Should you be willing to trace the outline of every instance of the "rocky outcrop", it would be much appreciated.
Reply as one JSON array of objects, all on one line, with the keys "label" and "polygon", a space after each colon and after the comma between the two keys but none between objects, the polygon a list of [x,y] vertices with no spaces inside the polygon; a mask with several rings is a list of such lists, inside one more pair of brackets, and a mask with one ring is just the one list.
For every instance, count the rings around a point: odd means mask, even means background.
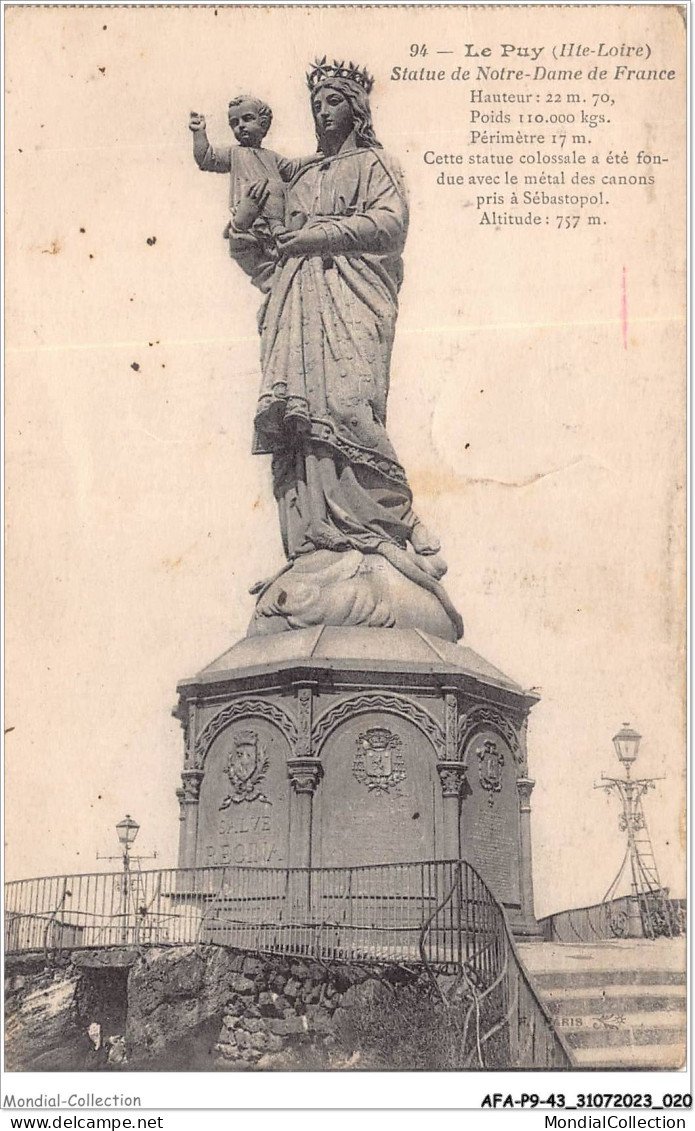
[{"label": "rocky outcrop", "polygon": [[67,963],[47,968],[42,961],[33,960],[26,962],[8,962],[6,981],[6,1019],[5,1042],[6,1067],[10,1070],[76,1070],[84,1067],[84,1058],[90,1046],[84,1026],[80,1024],[77,993],[79,981],[78,972]]},{"label": "rocky outcrop", "polygon": [[351,1043],[340,1038],[354,1030],[354,1017],[387,1007],[398,1009],[399,994],[418,992],[423,972],[396,967],[371,968],[337,963],[329,966],[312,960],[251,954],[215,946],[124,951],[77,952],[51,968],[38,963],[22,972],[17,961],[7,960],[8,1067],[18,1070],[176,1070],[306,1069],[368,1067]]},{"label": "rocky outcrop", "polygon": [[207,947],[199,951],[193,948],[156,949],[145,951],[131,969],[128,987],[128,1010],[126,1028],[126,1044],[132,1058],[139,1061],[161,1058],[171,1048],[188,1039],[202,1027],[221,1018],[227,1001],[236,993],[236,987],[246,981],[242,972],[245,956],[239,952],[218,947]]}]

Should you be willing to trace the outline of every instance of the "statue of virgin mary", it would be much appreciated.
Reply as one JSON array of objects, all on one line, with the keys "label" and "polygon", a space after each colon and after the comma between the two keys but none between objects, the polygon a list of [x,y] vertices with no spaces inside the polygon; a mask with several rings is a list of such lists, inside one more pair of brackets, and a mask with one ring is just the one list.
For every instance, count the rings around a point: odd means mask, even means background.
[{"label": "statue of virgin mary", "polygon": [[[250,632],[272,632],[315,624],[403,625],[439,629],[438,633],[455,640],[463,633],[460,619],[439,580],[447,568],[439,555],[440,545],[414,513],[408,480],[386,430],[391,358],[403,270],[401,257],[408,227],[408,203],[401,170],[375,137],[368,98],[373,79],[355,66],[322,61],[309,72],[308,81],[319,150],[314,160],[300,162],[286,193],[286,229],[276,236],[278,257],[273,264],[258,256],[249,271],[248,238],[230,233],[231,251],[267,294],[259,316],[262,380],[254,426],[254,452],[272,454],[273,484],[286,560],[280,576],[258,587],[259,600]],[[249,198],[261,211],[267,189],[263,184],[251,187]],[[423,601],[433,614],[421,624]]]}]

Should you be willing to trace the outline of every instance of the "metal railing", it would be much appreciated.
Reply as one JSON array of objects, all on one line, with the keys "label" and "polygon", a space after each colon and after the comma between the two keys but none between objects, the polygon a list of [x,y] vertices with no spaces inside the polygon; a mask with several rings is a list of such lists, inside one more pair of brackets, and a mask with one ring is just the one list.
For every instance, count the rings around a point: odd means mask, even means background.
[{"label": "metal railing", "polygon": [[[288,869],[229,866],[64,876],[18,881],[6,885],[5,944],[7,953],[35,950],[56,951],[119,946],[220,945],[262,953],[314,958],[324,962],[333,961],[424,966],[446,1008],[456,1006],[464,1019],[462,1037],[465,1063],[475,1067],[499,1066],[569,1068],[572,1057],[528,979],[518,955],[504,911],[475,870],[465,861],[429,861],[340,868]],[[443,971],[456,976],[446,998],[435,973]]]},{"label": "metal railing", "polygon": [[[632,896],[625,895],[621,897],[585,907],[565,910],[538,920],[545,940],[564,943],[590,942],[629,937]],[[674,937],[686,933],[686,909],[685,900],[670,898],[667,891],[642,894],[637,897],[637,918],[645,938],[664,936]]]},{"label": "metal railing", "polygon": [[494,902],[483,882],[469,865],[450,860],[347,868],[287,869],[234,866],[85,874],[17,881],[6,885],[6,951],[90,948],[107,946],[172,945],[211,943],[259,951],[355,960],[367,957],[380,961],[418,961],[421,956],[421,934],[426,925],[428,956],[436,964],[459,964],[477,954],[483,979],[489,974],[486,955],[492,956],[496,926]]}]

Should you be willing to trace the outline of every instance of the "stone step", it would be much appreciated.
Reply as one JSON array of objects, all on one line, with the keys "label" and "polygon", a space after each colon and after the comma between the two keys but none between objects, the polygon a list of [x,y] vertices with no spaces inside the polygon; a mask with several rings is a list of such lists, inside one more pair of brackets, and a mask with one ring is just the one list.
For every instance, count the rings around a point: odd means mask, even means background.
[{"label": "stone step", "polygon": [[669,985],[686,986],[686,971],[634,969],[618,970],[606,970],[537,972],[533,974],[534,981],[541,990],[560,988],[576,988],[617,985]]},{"label": "stone step", "polygon": [[639,985],[606,985],[593,991],[589,987],[540,991],[539,995],[553,1016],[580,1016],[599,1013],[632,1013],[683,1010],[687,1004],[683,986],[660,985],[651,988]]},{"label": "stone step", "polygon": [[574,1048],[572,1052],[578,1068],[641,1070],[666,1069],[681,1069],[685,1064],[686,1057],[685,1046],[685,1036],[682,1041],[671,1044],[656,1043],[651,1045],[630,1046]]},{"label": "stone step", "polygon": [[566,1041],[578,1068],[632,1070],[679,1068],[685,1063],[686,1035],[686,951],[684,938],[654,940],[611,940],[589,944],[525,944],[520,950],[537,992]]},{"label": "stone step", "polygon": [[685,1028],[687,1023],[687,1012],[685,1008],[679,1011],[617,1013],[604,1007],[599,1013],[559,1017],[558,1026],[565,1036],[575,1031],[594,1030],[598,1032],[613,1030],[639,1029],[647,1027],[653,1029]]},{"label": "stone step", "polygon": [[606,1015],[602,1022],[595,1016],[570,1019],[575,1023],[572,1027],[560,1027],[568,1044],[573,1048],[629,1046],[637,1046],[657,1044],[685,1044],[687,1029],[686,1012],[675,1013],[618,1015]]}]

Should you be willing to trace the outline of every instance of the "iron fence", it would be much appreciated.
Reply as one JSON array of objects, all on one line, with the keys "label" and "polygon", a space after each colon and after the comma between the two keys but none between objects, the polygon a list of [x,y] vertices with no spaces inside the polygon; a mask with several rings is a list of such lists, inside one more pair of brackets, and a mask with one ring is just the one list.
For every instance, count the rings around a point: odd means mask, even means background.
[{"label": "iron fence", "polygon": [[6,951],[210,943],[272,953],[312,954],[325,959],[404,961],[421,959],[421,935],[426,927],[428,957],[438,964],[456,964],[476,958],[482,979],[489,977],[497,932],[496,908],[485,885],[470,866],[450,861],[348,867],[344,868],[288,869],[233,866],[72,875],[17,881],[6,885]]},{"label": "iron fence", "polygon": [[[344,962],[393,963],[425,967],[445,1007],[455,1006],[464,1019],[462,1035],[465,1063],[477,1067],[498,1066],[570,1068],[572,1056],[537,996],[519,958],[504,911],[475,870],[465,861],[429,861],[341,868],[289,869],[234,866],[84,874],[17,881],[6,885],[5,944],[7,953],[35,950],[50,952],[116,946],[165,946],[213,944],[258,952]],[[442,994],[440,972],[453,975],[448,995]]]},{"label": "iron fence", "polygon": [[562,911],[538,920],[546,940],[564,943],[590,942],[627,937],[630,930],[631,910],[640,924],[643,936],[649,938],[664,936],[674,937],[686,933],[686,907],[685,900],[670,898],[667,891],[644,893],[637,897],[637,907],[631,908],[632,897],[627,895],[585,907]]}]

